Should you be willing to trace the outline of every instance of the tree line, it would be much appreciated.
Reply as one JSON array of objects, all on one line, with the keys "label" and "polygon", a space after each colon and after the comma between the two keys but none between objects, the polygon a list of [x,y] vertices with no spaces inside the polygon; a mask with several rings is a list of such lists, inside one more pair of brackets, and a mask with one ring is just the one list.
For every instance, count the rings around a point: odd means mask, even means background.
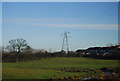
[{"label": "tree line", "polygon": [[[2,61],[5,62],[11,62],[24,61],[36,59],[48,58],[49,56],[49,58],[54,57],[68,57],[68,54],[63,50],[58,52],[54,52],[52,53],[47,51],[43,49],[40,49],[36,50],[38,49],[33,49],[32,47],[28,45],[26,40],[21,38],[17,38],[19,39],[13,39],[8,42],[9,43],[6,47],[2,47]],[[75,58],[75,53],[71,51],[70,50],[69,55],[73,57],[74,56]]]},{"label": "tree line", "polygon": [[13,62],[24,61],[33,60],[45,58],[60,57],[87,57],[102,58],[113,58],[113,57],[115,58],[119,56],[120,56],[119,51],[115,51],[117,52],[113,55],[109,56],[100,56],[100,55],[98,56],[97,54],[91,55],[87,55],[82,52],[76,53],[78,52],[70,51],[67,53],[63,50],[62,51],[54,52],[49,52],[43,49],[34,49],[30,46],[28,45],[26,40],[21,38],[17,38],[19,39],[13,39],[9,41],[7,46],[6,47],[2,47],[0,48],[0,52],[2,52],[2,61],[5,62]]}]

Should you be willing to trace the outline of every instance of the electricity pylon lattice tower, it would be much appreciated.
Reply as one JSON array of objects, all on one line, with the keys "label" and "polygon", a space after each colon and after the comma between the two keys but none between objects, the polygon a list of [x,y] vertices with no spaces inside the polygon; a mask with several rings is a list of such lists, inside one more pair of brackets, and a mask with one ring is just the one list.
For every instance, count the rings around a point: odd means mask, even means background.
[{"label": "electricity pylon lattice tower", "polygon": [[64,32],[64,34],[62,34],[63,36],[62,49],[63,52],[65,46],[66,46],[66,50],[68,51],[66,51],[69,57],[69,51],[68,38],[68,34],[70,34],[70,32]]}]

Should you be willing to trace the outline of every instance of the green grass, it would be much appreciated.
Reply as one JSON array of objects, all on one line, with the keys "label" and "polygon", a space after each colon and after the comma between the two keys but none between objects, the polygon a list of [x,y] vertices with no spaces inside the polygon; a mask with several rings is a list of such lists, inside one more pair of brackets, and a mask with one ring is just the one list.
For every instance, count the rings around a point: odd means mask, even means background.
[{"label": "green grass", "polygon": [[56,78],[61,78],[67,76],[83,76],[83,77],[87,76],[87,73],[79,72],[68,72],[60,71],[60,69],[67,68],[71,68],[88,69],[99,69],[105,67],[111,67],[115,68],[113,67],[118,67],[118,61],[116,60],[103,60],[90,58],[76,57],[64,58],[66,57],[62,57],[60,58],[49,58],[38,60],[34,60],[25,62],[9,63],[3,63],[3,79],[49,79],[53,77]]}]

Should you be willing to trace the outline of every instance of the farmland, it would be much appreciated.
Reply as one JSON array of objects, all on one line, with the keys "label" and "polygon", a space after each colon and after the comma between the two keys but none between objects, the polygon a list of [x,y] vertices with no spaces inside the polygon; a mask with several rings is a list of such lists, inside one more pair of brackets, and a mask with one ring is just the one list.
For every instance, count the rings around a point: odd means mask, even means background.
[{"label": "farmland", "polygon": [[[3,79],[49,79],[53,78],[57,79],[59,78],[63,78],[67,76],[71,77],[74,76],[78,76],[82,78],[84,78],[88,76],[89,74],[88,72],[80,71],[82,70],[91,69],[95,70],[93,69],[108,68],[113,68],[118,67],[118,61],[116,60],[107,60],[97,59],[81,57],[63,57],[59,58],[61,57],[58,57],[54,58],[46,58],[38,60],[34,60],[25,62],[9,63],[3,63]],[[75,71],[76,70],[80,72],[71,72],[66,70],[73,70]]]}]

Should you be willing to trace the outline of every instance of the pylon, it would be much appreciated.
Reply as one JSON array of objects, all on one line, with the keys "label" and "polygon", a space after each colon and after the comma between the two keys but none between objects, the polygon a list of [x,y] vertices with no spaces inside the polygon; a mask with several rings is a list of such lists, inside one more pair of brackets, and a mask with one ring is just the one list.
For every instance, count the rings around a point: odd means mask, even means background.
[{"label": "pylon", "polygon": [[64,34],[62,34],[63,36],[62,49],[63,52],[65,45],[67,50],[68,51],[66,51],[68,55],[69,58],[69,51],[68,38],[68,34],[71,32],[64,32]]}]

